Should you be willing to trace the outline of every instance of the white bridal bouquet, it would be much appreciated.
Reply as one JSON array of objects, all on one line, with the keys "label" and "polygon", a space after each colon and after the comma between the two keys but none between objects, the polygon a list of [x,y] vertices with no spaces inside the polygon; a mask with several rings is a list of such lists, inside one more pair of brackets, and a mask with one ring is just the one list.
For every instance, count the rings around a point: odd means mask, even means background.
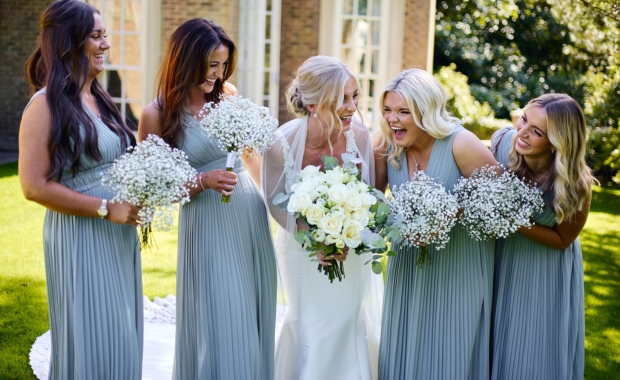
[{"label": "white bridal bouquet", "polygon": [[111,169],[102,175],[102,184],[118,191],[113,201],[126,202],[143,207],[139,211],[141,234],[141,248],[147,248],[151,246],[151,232],[153,227],[157,229],[168,230],[174,221],[174,210],[173,203],[178,203],[184,204],[190,200],[188,185],[192,187],[198,186],[195,180],[197,173],[194,168],[187,162],[187,157],[183,151],[170,147],[164,140],[155,135],[149,135],[147,139],[139,143],[134,147],[129,147],[126,153],[115,160]]},{"label": "white bridal bouquet", "polygon": [[[221,149],[227,152],[226,170],[232,171],[236,158],[242,154],[251,154],[255,152],[262,152],[270,148],[276,139],[275,132],[278,126],[278,120],[272,117],[268,108],[257,105],[249,99],[236,95],[221,94],[219,103],[212,102],[206,103],[198,116],[202,117],[200,124],[203,131],[211,138],[216,140]],[[221,202],[230,203],[230,196],[222,196]]]},{"label": "white bridal bouquet", "polygon": [[486,166],[476,170],[469,178],[461,178],[454,188],[453,193],[456,197],[462,212],[459,221],[473,238],[477,240],[497,239],[506,237],[522,226],[530,227],[532,225],[531,218],[536,212],[541,212],[544,205],[541,192],[530,182],[517,177],[515,173],[509,170],[504,170],[503,174],[498,175],[495,167]]},{"label": "white bridal bouquet", "polygon": [[[325,165],[324,171],[317,166],[307,166],[298,175],[298,181],[292,186],[290,194],[279,193],[272,202],[294,215],[297,221],[309,227],[296,233],[294,238],[313,256],[320,252],[326,257],[336,254],[344,254],[346,247],[350,253],[372,252],[372,268],[375,273],[381,273],[382,267],[380,258],[396,254],[389,250],[386,243],[396,240],[399,236],[388,220],[389,206],[384,202],[378,202],[383,199],[383,194],[362,181],[356,164],[361,163],[360,159],[346,153],[342,156],[344,164],[339,167],[337,158],[329,156],[321,157]],[[340,281],[345,277],[344,266],[341,262],[324,267],[319,264],[318,269],[326,274],[331,282],[336,278]]]},{"label": "white bridal bouquet", "polygon": [[450,239],[449,233],[457,222],[458,204],[455,197],[447,192],[441,184],[436,182],[423,171],[418,171],[413,174],[412,180],[400,186],[395,186],[392,190],[392,197],[387,200],[395,220],[398,220],[397,229],[407,245],[420,247],[419,254],[416,264],[422,266],[428,255],[426,244],[433,244],[436,250],[443,249]]}]

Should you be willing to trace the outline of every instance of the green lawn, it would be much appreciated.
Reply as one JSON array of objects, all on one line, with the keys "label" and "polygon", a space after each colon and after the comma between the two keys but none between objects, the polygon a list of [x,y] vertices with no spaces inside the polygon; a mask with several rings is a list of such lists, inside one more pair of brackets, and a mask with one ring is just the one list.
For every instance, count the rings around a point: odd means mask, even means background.
[{"label": "green lawn", "polygon": [[[29,363],[28,353],[36,337],[48,330],[48,320],[42,245],[43,207],[24,200],[19,185],[16,164],[0,165],[0,379],[34,379]],[[584,253],[586,308],[586,356],[585,379],[620,379],[620,190],[595,188],[591,213],[585,228],[580,237]],[[155,233],[157,248],[142,255],[144,291],[150,298],[174,293],[176,264],[176,230],[164,233]]]}]

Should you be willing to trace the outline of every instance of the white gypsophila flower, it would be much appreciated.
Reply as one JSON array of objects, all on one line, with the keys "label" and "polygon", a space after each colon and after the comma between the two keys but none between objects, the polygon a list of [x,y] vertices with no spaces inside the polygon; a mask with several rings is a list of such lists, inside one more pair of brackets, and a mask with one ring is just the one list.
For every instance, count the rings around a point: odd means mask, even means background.
[{"label": "white gypsophila flower", "polygon": [[151,226],[156,229],[167,230],[171,227],[174,221],[176,207],[172,204],[177,203],[184,204],[190,200],[188,185],[196,188],[195,178],[197,173],[188,162],[187,157],[183,151],[171,147],[156,135],[149,135],[147,139],[128,149],[126,153],[116,159],[109,171],[102,174],[102,184],[118,192],[112,201],[126,202],[143,207],[139,211],[141,226]]},{"label": "white gypsophila flower", "polygon": [[219,103],[211,102],[207,103],[199,113],[203,117],[200,123],[201,128],[211,138],[215,139],[222,150],[239,154],[266,151],[276,141],[275,132],[278,126],[278,121],[270,115],[269,109],[255,104],[249,99],[236,95],[221,94]]},{"label": "white gypsophila flower", "polygon": [[514,172],[506,170],[499,176],[494,167],[485,166],[473,172],[469,178],[461,178],[454,188],[453,192],[456,197],[462,212],[459,222],[464,226],[472,238],[479,240],[493,239],[506,237],[515,232],[521,227],[528,227],[532,225],[531,218],[535,213],[541,211],[544,204],[541,192],[535,188],[534,184],[517,177]]},{"label": "white gypsophila flower", "polygon": [[456,216],[458,212],[458,205],[455,197],[447,193],[442,185],[436,182],[423,171],[417,171],[414,175],[412,180],[400,186],[395,186],[392,192],[392,196],[388,201],[391,213],[402,218],[402,223],[398,229],[405,242],[409,245],[433,244],[437,250],[444,248],[450,238],[449,233],[456,223]]}]

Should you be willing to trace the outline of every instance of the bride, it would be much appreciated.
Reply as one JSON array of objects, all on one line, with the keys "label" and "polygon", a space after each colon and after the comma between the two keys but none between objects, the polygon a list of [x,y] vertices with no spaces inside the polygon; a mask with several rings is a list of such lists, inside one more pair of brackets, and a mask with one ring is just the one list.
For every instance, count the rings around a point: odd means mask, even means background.
[{"label": "bride", "polygon": [[[278,129],[278,140],[264,156],[262,167],[263,189],[271,214],[279,225],[276,241],[276,252],[284,293],[288,308],[276,345],[275,379],[376,379],[377,348],[380,328],[382,278],[373,274],[369,265],[363,264],[370,259],[369,254],[353,254],[337,256],[336,260],[345,260],[346,279],[331,284],[325,275],[317,271],[317,264],[311,260],[293,236],[298,227],[293,216],[273,205],[272,201],[279,192],[289,193],[299,171],[308,165],[323,166],[322,155],[332,155],[340,160],[343,153],[355,154],[364,161],[360,167],[363,181],[374,186],[374,159],[368,130],[355,115],[360,91],[357,79],[344,62],[327,56],[315,56],[305,61],[298,69],[298,74],[285,93],[289,111],[297,117]],[[327,259],[318,254],[321,265],[331,265]]]}]

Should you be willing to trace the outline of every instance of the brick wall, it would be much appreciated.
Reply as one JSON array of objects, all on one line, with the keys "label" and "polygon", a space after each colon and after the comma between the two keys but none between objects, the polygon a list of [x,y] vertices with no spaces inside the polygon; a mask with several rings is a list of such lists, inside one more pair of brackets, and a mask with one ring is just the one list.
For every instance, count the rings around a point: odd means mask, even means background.
[{"label": "brick wall", "polygon": [[430,0],[406,0],[405,9],[404,43],[403,56],[403,69],[414,67],[431,70],[432,68],[427,68],[428,50],[428,44],[434,44],[434,39],[429,40],[429,24],[435,20],[429,19],[429,13],[432,5]]},{"label": "brick wall", "polygon": [[16,151],[18,131],[22,113],[29,99],[29,88],[24,75],[25,62],[34,50],[40,30],[39,24],[40,16],[51,0],[2,0],[0,4],[0,151]]},{"label": "brick wall", "polygon": [[198,17],[203,17],[209,19],[223,28],[227,35],[236,43],[238,35],[239,0],[216,0],[212,1],[196,0],[162,0],[161,4],[162,24],[162,52],[164,52],[169,39],[173,32],[184,22],[190,19]]},{"label": "brick wall", "polygon": [[279,116],[280,125],[293,118],[286,110],[286,105],[284,101],[284,92],[294,77],[295,70],[308,58],[318,54],[318,39],[320,4],[320,0],[307,0],[303,1],[293,0],[282,0],[281,9],[281,36],[280,59],[280,92],[281,106]]}]

